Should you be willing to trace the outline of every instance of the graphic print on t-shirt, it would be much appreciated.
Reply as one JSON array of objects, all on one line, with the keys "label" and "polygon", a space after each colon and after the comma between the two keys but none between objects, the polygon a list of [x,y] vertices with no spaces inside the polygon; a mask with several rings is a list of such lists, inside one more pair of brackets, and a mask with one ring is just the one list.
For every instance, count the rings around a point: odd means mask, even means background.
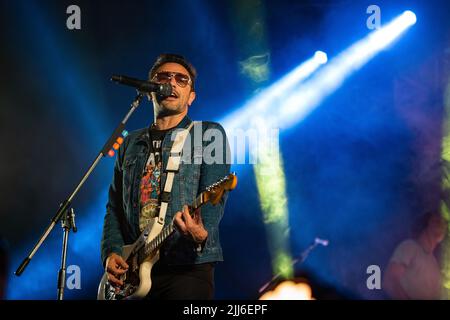
[{"label": "graphic print on t-shirt", "polygon": [[140,209],[141,207],[139,225],[141,232],[142,232],[152,218],[156,217],[159,213],[159,209],[160,205],[159,201],[161,172],[162,163],[161,154],[161,146],[163,135],[152,140],[152,150],[147,161],[140,184]]}]

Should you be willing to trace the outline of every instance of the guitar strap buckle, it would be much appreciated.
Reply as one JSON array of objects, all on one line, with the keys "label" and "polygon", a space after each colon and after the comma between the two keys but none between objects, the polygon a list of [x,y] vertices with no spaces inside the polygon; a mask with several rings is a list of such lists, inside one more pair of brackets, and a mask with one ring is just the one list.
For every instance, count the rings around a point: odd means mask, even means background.
[{"label": "guitar strap buckle", "polygon": [[161,194],[161,202],[164,202],[169,203],[171,199],[171,192],[163,191]]}]

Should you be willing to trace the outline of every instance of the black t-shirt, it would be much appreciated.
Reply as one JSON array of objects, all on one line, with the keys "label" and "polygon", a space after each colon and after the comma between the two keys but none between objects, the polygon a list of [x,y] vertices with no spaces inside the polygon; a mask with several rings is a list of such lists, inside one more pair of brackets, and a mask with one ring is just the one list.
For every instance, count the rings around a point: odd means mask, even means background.
[{"label": "black t-shirt", "polygon": [[171,129],[163,130],[157,130],[153,128],[149,129],[150,138],[150,152],[140,182],[140,210],[139,225],[141,233],[150,220],[159,214],[160,202],[161,181],[162,165],[162,151],[161,149],[163,140],[166,134]]}]

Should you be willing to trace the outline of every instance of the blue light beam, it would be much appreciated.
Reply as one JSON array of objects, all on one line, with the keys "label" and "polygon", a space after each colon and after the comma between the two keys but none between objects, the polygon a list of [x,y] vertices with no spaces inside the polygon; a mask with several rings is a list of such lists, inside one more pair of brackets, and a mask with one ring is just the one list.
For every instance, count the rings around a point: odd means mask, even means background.
[{"label": "blue light beam", "polygon": [[319,68],[323,64],[327,62],[327,56],[325,52],[317,51],[313,56],[298,66],[289,73],[269,87],[261,91],[255,96],[248,101],[239,109],[220,121],[223,125],[227,133],[231,133],[235,129],[240,129],[247,130],[250,124],[249,121],[256,115],[263,115],[277,100],[282,98],[299,84],[307,78]]},{"label": "blue light beam", "polygon": [[271,116],[275,122],[279,124],[281,129],[289,128],[305,118],[308,114],[326,98],[340,87],[346,78],[359,69],[383,49],[393,42],[397,38],[410,27],[416,23],[416,17],[414,13],[410,11],[405,12],[383,27],[367,36],[350,47],[334,58],[324,67],[320,70],[312,77],[301,85],[295,93],[289,96],[278,112],[272,112]]}]

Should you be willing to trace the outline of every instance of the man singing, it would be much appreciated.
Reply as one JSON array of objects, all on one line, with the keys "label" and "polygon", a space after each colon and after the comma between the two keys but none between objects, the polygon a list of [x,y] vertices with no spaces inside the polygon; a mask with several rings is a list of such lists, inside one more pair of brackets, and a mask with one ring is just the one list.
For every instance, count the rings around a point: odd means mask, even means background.
[{"label": "man singing", "polygon": [[[150,94],[154,111],[154,119],[150,127],[134,131],[127,136],[120,148],[115,162],[113,179],[110,187],[101,245],[102,258],[110,283],[119,287],[124,283],[119,277],[127,271],[128,265],[121,256],[122,245],[131,244],[136,240],[152,218],[157,217],[159,213],[163,187],[167,177],[166,167],[173,141],[173,132],[177,129],[188,128],[192,121],[187,114],[196,96],[195,88],[196,70],[184,57],[173,54],[162,54],[156,60],[149,73],[149,80],[158,83],[170,83],[173,92],[171,96],[161,97],[154,93]],[[190,149],[189,161],[180,162],[179,171],[175,174],[165,221],[165,226],[173,220],[178,231],[167,240],[160,249],[160,258],[153,268],[151,274],[152,284],[148,299],[212,299],[214,292],[214,267],[216,262],[223,261],[222,250],[219,238],[219,224],[224,211],[226,196],[215,207],[209,203],[203,206],[200,214],[191,217],[187,207],[205,188],[227,175],[230,171],[228,143],[224,129],[218,123],[203,121],[193,126],[185,143]],[[220,147],[216,148],[213,162],[203,160],[210,139],[205,139],[208,131],[216,132],[214,144],[219,143]],[[194,134],[194,130],[200,130],[201,134]],[[199,135],[202,141],[194,141]]]}]

